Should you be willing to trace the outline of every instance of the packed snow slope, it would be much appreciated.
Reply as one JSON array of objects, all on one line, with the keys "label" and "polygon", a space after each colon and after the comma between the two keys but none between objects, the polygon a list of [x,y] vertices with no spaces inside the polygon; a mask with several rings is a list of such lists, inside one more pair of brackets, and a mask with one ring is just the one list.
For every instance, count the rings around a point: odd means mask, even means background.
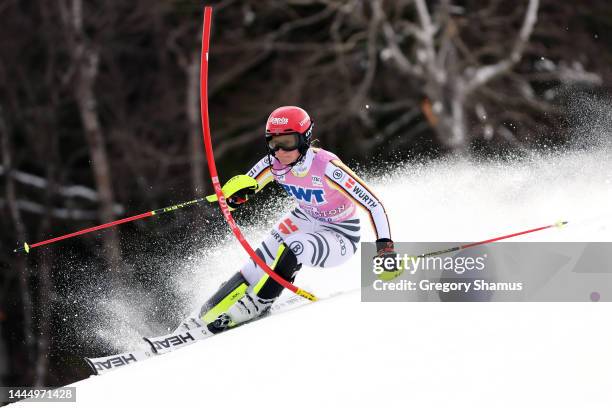
[{"label": "packed snow slope", "polygon": [[610,308],[602,303],[559,304],[555,303],[529,304],[447,304],[437,303],[367,304],[359,302],[359,293],[355,292],[271,317],[162,356],[76,383],[78,407],[175,407],[188,406],[211,407],[424,407],[428,406],[453,407],[609,407],[612,402],[610,394],[612,374],[612,334],[608,323]]},{"label": "packed snow slope", "polygon": [[[329,270],[301,270],[296,283],[322,297],[338,291],[353,291],[258,321],[179,350],[107,374],[77,382],[77,407],[141,406],[148,407],[200,406],[205,407],[319,407],[360,406],[401,407],[411,406],[496,407],[612,407],[612,356],[611,293],[603,293],[599,303],[361,303],[358,289],[360,268],[358,255],[348,264]],[[404,165],[372,183],[387,208],[395,241],[475,241],[561,221],[570,221],[566,228],[546,230],[520,239],[536,241],[609,241],[612,236],[612,157],[608,148],[533,156],[527,159],[503,162],[444,161],[422,165]],[[194,307],[246,258],[236,242],[224,243],[221,251],[211,247],[207,259],[197,260],[189,267],[208,272],[195,275],[188,285],[203,289],[192,295]],[[248,238],[255,245],[271,225],[272,218],[263,225],[245,230]],[[367,219],[363,218],[363,240],[373,240]],[[223,259],[230,268],[213,267]]]}]

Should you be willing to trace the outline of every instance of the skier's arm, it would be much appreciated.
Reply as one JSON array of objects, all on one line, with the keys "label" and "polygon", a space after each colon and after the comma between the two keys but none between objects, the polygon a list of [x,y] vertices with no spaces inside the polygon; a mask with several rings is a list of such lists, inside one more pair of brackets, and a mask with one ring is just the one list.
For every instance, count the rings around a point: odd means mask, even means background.
[{"label": "skier's arm", "polygon": [[[274,179],[267,163],[269,163],[268,158],[264,157],[250,169],[247,175],[238,175],[233,177],[223,186],[222,190],[226,198],[226,202],[232,211],[246,202],[253,195],[260,191]],[[209,202],[215,202],[217,199],[215,193],[206,197]]]},{"label": "skier's arm", "polygon": [[255,190],[247,189],[238,191],[237,193],[227,198],[227,202],[232,209],[234,209],[243,204],[254,194],[258,193],[260,191],[269,183],[274,180],[273,176],[270,170],[269,161],[269,157],[267,155],[259,161],[247,172],[247,176],[253,179],[257,182],[257,187]]},{"label": "skier's arm", "polygon": [[[391,239],[390,227],[387,215],[384,207],[382,203],[373,192],[371,188],[350,169],[339,160],[331,160],[326,167],[326,181],[341,192],[345,194],[357,204],[369,213],[370,219],[374,230],[376,234],[376,242],[377,256],[381,258],[396,258],[393,241]],[[392,280],[399,276],[403,273],[404,266],[394,266],[378,275],[381,280]]]},{"label": "skier's arm", "polygon": [[254,165],[246,174],[256,180],[258,184],[257,192],[261,191],[265,186],[274,180],[273,176],[271,172],[270,167],[269,156],[265,156]]},{"label": "skier's arm", "polygon": [[388,218],[382,203],[372,191],[373,190],[349,168],[339,160],[332,160],[327,164],[325,173],[327,181],[330,185],[346,195],[358,205],[368,212],[377,240],[381,240],[382,242],[391,241],[391,233]]}]

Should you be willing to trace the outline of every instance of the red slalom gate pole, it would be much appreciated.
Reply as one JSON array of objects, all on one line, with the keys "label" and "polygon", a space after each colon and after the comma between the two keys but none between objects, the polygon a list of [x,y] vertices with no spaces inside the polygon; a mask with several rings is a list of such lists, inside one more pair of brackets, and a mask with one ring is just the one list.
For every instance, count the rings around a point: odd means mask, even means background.
[{"label": "red slalom gate pole", "polygon": [[284,279],[277,274],[258,256],[244,237],[235,222],[231,214],[222,191],[216,167],[212,146],[209,122],[207,93],[208,89],[208,64],[211,22],[212,16],[212,7],[206,6],[204,12],[204,20],[202,42],[200,79],[200,101],[203,135],[208,165],[211,178],[222,214],[230,227],[233,233],[246,251],[255,262],[273,279],[282,286],[303,297],[312,301],[318,300],[316,296],[304,290],[297,287]]}]

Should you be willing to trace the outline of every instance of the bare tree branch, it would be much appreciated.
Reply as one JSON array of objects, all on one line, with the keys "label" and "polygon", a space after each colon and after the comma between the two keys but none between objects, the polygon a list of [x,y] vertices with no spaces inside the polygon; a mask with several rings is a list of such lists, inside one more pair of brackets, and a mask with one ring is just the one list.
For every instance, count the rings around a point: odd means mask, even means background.
[{"label": "bare tree branch", "polygon": [[186,88],[187,97],[185,102],[189,128],[189,149],[191,169],[191,177],[193,193],[196,196],[205,194],[206,190],[206,184],[204,180],[204,165],[205,161],[204,152],[202,145],[200,118],[199,90],[200,56],[198,50],[193,50],[186,70],[187,76],[187,90]]},{"label": "bare tree branch", "polygon": [[466,86],[466,93],[470,93],[491,80],[510,70],[516,64],[521,60],[523,52],[528,42],[537,19],[537,15],[539,4],[539,0],[529,0],[522,27],[513,47],[509,57],[502,60],[494,64],[483,66],[477,69],[471,74]]},{"label": "bare tree branch", "polygon": [[419,78],[423,77],[423,71],[421,67],[412,63],[404,54],[399,47],[397,37],[390,23],[386,21],[383,24],[383,31],[388,47],[383,52],[383,59],[391,58],[395,61],[398,67],[402,72]]},{"label": "bare tree branch", "polygon": [[[19,243],[26,243],[26,232],[24,223],[19,209],[17,205],[17,194],[14,181],[10,175],[12,171],[12,147],[8,127],[5,121],[3,108],[0,104],[0,146],[2,149],[2,160],[3,166],[6,170],[9,177],[6,177],[5,188],[6,200],[10,215],[16,234],[16,238]],[[31,368],[34,361],[34,353],[35,337],[33,329],[33,304],[29,286],[30,282],[29,275],[26,262],[24,257],[18,257],[14,262],[14,267],[19,275],[19,286],[21,301],[23,309],[23,319],[22,324],[23,330],[23,334],[26,346],[25,350],[28,362]],[[30,370],[26,370],[26,375],[30,376]]]},{"label": "bare tree branch", "polygon": [[[99,198],[98,192],[86,186],[78,185],[71,185],[69,186],[60,186],[56,189],[58,194],[66,198],[81,198],[93,202],[97,202]],[[45,189],[48,187],[48,183],[46,179],[32,174],[12,169],[11,176],[15,181],[27,186],[39,189]],[[120,214],[124,212],[124,208],[121,204],[114,203],[114,211],[116,214]],[[0,176],[4,175],[9,176],[2,165],[0,165]]]},{"label": "bare tree branch", "polygon": [[[51,210],[51,216],[57,219],[81,221],[93,221],[99,219],[99,212],[95,211],[91,211],[72,208],[60,208],[56,207]],[[16,208],[20,211],[31,213],[31,214],[44,215],[46,210],[44,205],[39,203],[24,199],[18,199],[15,203]],[[7,206],[8,208],[7,200],[0,199],[0,208]],[[123,213],[123,211],[115,213],[119,215]]]},{"label": "bare tree branch", "polygon": [[383,17],[381,2],[380,0],[372,0],[373,16],[369,23],[367,42],[367,53],[366,72],[354,95],[351,99],[350,106],[352,111],[360,116],[363,122],[371,124],[367,117],[367,115],[361,106],[373,82],[377,66],[377,44],[376,44],[378,29]]},{"label": "bare tree branch", "polygon": [[[113,212],[114,195],[112,185],[110,167],[104,137],[97,110],[98,104],[94,90],[94,85],[98,74],[99,60],[99,52],[88,42],[83,27],[82,0],[72,0],[69,6],[65,0],[59,2],[60,11],[64,19],[64,25],[72,59],[72,64],[76,66],[77,75],[74,90],[74,95],[77,102],[92,162],[92,168],[100,200],[100,218],[102,222],[109,222],[114,219]],[[104,236],[105,253],[113,274],[117,278],[119,273],[121,256],[118,234],[116,230],[109,230]]]},{"label": "bare tree branch", "polygon": [[[434,42],[434,38],[438,29],[432,22],[425,0],[415,0],[415,5],[421,26],[421,34],[418,38],[424,46],[424,52],[420,56],[432,76],[437,82],[442,83],[445,81],[445,73],[436,64],[436,54]],[[419,58],[419,54],[417,54],[417,58]]]}]

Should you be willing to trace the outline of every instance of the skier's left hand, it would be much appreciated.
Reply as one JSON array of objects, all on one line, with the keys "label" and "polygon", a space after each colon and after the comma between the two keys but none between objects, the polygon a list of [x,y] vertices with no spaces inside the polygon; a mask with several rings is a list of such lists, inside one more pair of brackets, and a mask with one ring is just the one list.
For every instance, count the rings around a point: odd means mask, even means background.
[{"label": "skier's left hand", "polygon": [[382,263],[385,270],[378,275],[381,280],[388,281],[395,279],[403,273],[404,269],[402,265],[398,265],[390,269],[384,267],[386,259],[390,258],[395,259],[397,255],[394,249],[394,245],[393,241],[387,238],[383,238],[376,241],[377,257],[384,259]]}]

